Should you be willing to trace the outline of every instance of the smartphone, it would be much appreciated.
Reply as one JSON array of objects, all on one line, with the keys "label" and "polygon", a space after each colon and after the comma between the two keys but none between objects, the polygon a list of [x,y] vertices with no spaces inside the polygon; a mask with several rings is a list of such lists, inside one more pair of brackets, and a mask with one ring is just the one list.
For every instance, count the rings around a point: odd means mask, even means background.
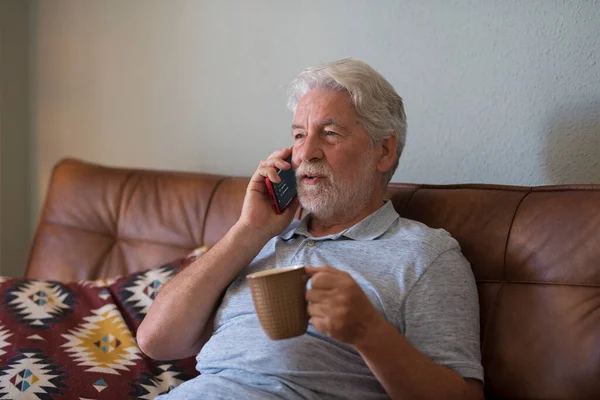
[{"label": "smartphone", "polygon": [[[281,183],[274,183],[267,177],[265,181],[272,203],[274,209],[277,214],[281,214],[293,200],[297,193],[296,178],[294,169],[292,167],[286,170],[278,170],[278,174],[281,179]],[[291,164],[292,158],[291,154],[285,161]]]}]

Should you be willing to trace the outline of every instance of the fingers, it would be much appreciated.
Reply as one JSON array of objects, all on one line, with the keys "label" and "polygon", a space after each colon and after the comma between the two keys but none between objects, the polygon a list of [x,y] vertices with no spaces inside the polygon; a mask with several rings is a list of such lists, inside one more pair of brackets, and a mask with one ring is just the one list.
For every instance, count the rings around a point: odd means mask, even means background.
[{"label": "fingers", "polygon": [[267,167],[276,168],[280,169],[285,170],[290,168],[290,164],[282,159],[280,158],[269,158],[266,160],[264,160],[259,163],[259,167]]},{"label": "fingers", "polygon": [[285,149],[283,150],[279,150],[272,153],[269,158],[260,162],[256,172],[256,174],[264,178],[268,177],[271,181],[278,184],[281,180],[277,173],[277,169],[286,170],[291,168],[291,164],[284,160],[290,153],[290,149]]},{"label": "fingers", "polygon": [[317,302],[324,301],[329,296],[328,291],[321,289],[316,289],[312,288],[306,292],[306,296],[305,297],[308,302]]},{"label": "fingers", "polygon": [[268,158],[270,159],[273,158],[277,158],[285,160],[291,153],[291,148],[286,148],[288,149],[282,149],[274,151]]},{"label": "fingers", "polygon": [[319,268],[305,267],[305,270],[311,279],[311,287],[317,289],[326,289],[324,290],[332,289],[343,286],[351,279],[350,275],[345,272],[341,271],[329,266],[324,266]]},{"label": "fingers", "polygon": [[265,178],[269,178],[273,183],[279,183],[281,180],[277,173],[277,167],[275,167],[275,163],[268,160],[265,160],[260,162],[258,167],[254,173],[252,177],[252,181],[260,182],[264,182]]},{"label": "fingers", "polygon": [[325,317],[321,317],[315,316],[316,317],[311,317],[309,321],[319,332],[321,332],[326,335],[329,336],[329,335],[327,331],[327,320]]},{"label": "fingers", "polygon": [[305,266],[305,272],[310,276],[312,276],[320,270],[320,267],[315,267]]},{"label": "fingers", "polygon": [[324,309],[323,305],[318,303],[309,303],[307,307],[307,311],[309,316],[312,318],[317,317],[325,317],[327,316]]}]

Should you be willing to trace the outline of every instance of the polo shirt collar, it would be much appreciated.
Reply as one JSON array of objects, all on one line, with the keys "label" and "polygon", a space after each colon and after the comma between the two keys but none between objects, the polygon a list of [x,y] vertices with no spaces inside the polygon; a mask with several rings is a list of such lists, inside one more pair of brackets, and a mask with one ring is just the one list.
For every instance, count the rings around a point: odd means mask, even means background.
[{"label": "polo shirt collar", "polygon": [[338,239],[341,235],[353,240],[373,240],[385,233],[389,228],[399,217],[399,216],[390,200],[386,200],[383,206],[353,226],[337,234],[331,235],[321,238],[313,238],[307,229],[310,218],[310,214],[306,215],[298,222],[292,224],[280,237],[286,241],[290,239],[295,235],[301,235],[315,239]]}]

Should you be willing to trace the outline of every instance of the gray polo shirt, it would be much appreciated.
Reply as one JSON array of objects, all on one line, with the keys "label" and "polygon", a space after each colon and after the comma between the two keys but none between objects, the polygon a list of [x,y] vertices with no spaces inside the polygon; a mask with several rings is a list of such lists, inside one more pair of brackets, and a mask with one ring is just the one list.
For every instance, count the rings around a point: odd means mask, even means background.
[{"label": "gray polo shirt", "polygon": [[180,385],[167,398],[186,399],[321,399],[325,398],[356,399],[374,399],[387,398],[385,391],[353,346],[338,342],[320,333],[310,324],[306,335],[278,341],[271,341],[262,330],[254,310],[246,275],[261,270],[300,264],[314,266],[328,265],[347,272],[356,280],[377,310],[424,355],[466,377],[483,380],[483,369],[480,361],[478,296],[475,281],[469,264],[460,251],[458,243],[444,230],[430,228],[421,223],[401,218],[388,200],[383,207],[352,227],[338,234],[316,238],[309,235],[306,218],[292,223],[284,233],[272,239],[230,285],[216,314],[214,332],[197,357],[197,368],[202,375]]}]

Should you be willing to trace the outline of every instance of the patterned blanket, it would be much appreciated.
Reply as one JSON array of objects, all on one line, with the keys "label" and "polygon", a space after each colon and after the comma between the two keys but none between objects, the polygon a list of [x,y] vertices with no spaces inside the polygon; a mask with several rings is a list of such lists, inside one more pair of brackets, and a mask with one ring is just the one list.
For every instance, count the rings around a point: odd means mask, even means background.
[{"label": "patterned blanket", "polygon": [[58,282],[7,278],[0,278],[0,399],[150,399],[197,375],[194,358],[164,362],[151,360],[140,351],[135,340],[135,333],[159,290],[187,262],[182,260],[154,269],[113,280],[89,281],[64,284]]}]

